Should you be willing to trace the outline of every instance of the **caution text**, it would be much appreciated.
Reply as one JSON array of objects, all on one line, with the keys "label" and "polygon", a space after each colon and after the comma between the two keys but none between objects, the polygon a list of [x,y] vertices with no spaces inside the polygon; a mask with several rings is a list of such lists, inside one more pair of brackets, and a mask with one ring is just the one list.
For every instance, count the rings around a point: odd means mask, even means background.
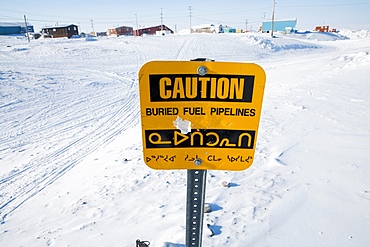
[{"label": "caution text", "polygon": [[216,75],[209,76],[189,75],[149,75],[150,91],[150,98],[151,102],[162,101],[227,101],[248,102],[252,102],[253,89],[254,83],[254,76],[244,75],[246,76]]}]

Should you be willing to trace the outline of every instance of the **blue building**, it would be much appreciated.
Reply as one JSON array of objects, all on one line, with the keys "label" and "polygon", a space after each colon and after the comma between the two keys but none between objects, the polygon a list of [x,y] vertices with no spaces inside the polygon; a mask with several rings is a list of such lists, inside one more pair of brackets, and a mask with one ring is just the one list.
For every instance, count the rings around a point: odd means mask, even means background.
[{"label": "blue building", "polygon": [[[285,20],[274,20],[274,32],[292,32],[296,31],[296,29],[297,19],[287,19]],[[262,32],[271,32],[272,28],[272,20],[262,21]]]},{"label": "blue building", "polygon": [[236,29],[228,26],[223,26],[223,32],[226,33],[236,33]]},{"label": "blue building", "polygon": [[[19,34],[25,34],[26,32],[26,26],[24,22],[16,22],[12,23],[4,22],[0,22],[0,35]],[[28,23],[27,22],[28,32],[33,33],[34,33],[34,26]]]}]

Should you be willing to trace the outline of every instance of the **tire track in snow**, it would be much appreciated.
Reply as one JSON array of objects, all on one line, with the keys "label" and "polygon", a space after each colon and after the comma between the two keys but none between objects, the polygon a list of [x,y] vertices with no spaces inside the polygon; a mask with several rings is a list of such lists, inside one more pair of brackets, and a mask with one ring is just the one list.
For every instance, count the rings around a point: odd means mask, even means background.
[{"label": "tire track in snow", "polygon": [[195,38],[190,36],[188,40],[187,38],[177,51],[175,55],[174,60],[181,60],[185,58],[183,57],[186,57],[189,51],[190,51]]},{"label": "tire track in snow", "polygon": [[[130,89],[123,99],[113,103],[123,105],[106,120],[98,125],[93,131],[71,141],[67,144],[50,153],[34,159],[27,163],[17,170],[0,179],[0,191],[2,191],[0,199],[0,222],[4,223],[7,216],[13,212],[28,200],[36,195],[46,187],[51,184],[84,159],[88,155],[113,140],[114,137],[122,133],[128,128],[139,123],[139,99],[136,80],[132,79]],[[70,132],[68,128],[63,128],[56,131],[65,132]]]},{"label": "tire track in snow", "polygon": [[215,54],[213,53],[215,52],[211,51],[214,47],[206,45],[204,45],[202,37],[204,36],[200,35],[193,35],[186,39],[176,52],[175,57],[174,55],[174,60],[181,60],[188,61],[192,59],[201,58],[209,58],[210,54]]},{"label": "tire track in snow", "polygon": [[[100,116],[100,118],[107,117],[107,116],[100,114],[108,111],[106,110],[121,102],[118,100],[110,102],[108,104],[101,105],[101,100],[104,95],[88,95],[81,99],[68,103],[67,102],[71,101],[69,92],[64,95],[59,97],[57,104],[51,105],[48,99],[30,99],[18,100],[21,104],[12,109],[13,112],[17,111],[18,122],[22,122],[22,126],[18,129],[11,126],[11,131],[5,131],[5,135],[1,136],[0,151],[16,147],[20,147],[27,144],[31,140],[34,142],[47,139],[54,138],[55,136],[74,129],[78,132],[78,128],[88,125],[95,120],[89,116],[90,112],[87,110],[78,113],[72,117],[68,117],[61,121],[55,122],[50,120],[51,117],[60,115],[62,113],[67,112],[69,108],[74,108],[85,101],[89,101],[89,108],[94,109],[94,114]],[[32,89],[37,92],[33,94],[46,94],[38,90]],[[8,119],[4,119],[3,122],[12,121],[12,115]],[[47,105],[38,110],[40,105]],[[37,127],[34,126],[35,118],[37,122]],[[75,122],[77,118],[79,122]]]}]

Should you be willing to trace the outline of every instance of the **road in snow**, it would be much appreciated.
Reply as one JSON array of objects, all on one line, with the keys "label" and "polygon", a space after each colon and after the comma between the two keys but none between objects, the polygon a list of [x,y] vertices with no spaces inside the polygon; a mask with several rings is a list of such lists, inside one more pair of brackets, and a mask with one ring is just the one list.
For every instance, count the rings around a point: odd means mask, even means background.
[{"label": "road in snow", "polygon": [[[25,40],[12,37],[0,37],[0,219],[0,244],[6,246],[133,246],[136,238],[152,241],[150,246],[184,246],[186,175],[185,171],[156,171],[146,167],[142,160],[137,72],[144,63],[153,60],[187,60],[202,57],[223,61],[255,62],[265,69],[267,76],[266,89],[255,160],[251,168],[242,172],[210,171],[208,175],[206,202],[210,203],[213,211],[205,216],[205,227],[208,223],[217,234],[209,237],[205,228],[204,246],[316,246],[324,244],[330,246],[365,246],[370,240],[370,185],[369,178],[370,123],[369,84],[370,44],[368,35],[350,39],[331,34],[282,35],[275,39],[259,34],[227,34],[213,35],[201,34],[197,35],[176,35],[161,37],[133,37],[105,38],[90,42],[80,39]],[[234,185],[227,189],[220,186],[222,181],[229,181]]]}]

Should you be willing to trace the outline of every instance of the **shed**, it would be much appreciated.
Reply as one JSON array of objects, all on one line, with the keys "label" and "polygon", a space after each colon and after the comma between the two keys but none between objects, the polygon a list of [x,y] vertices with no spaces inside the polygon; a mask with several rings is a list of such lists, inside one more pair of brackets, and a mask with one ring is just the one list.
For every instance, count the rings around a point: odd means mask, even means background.
[{"label": "shed", "polygon": [[[0,35],[17,34],[24,34],[27,32],[26,30],[26,26],[24,22],[23,23],[21,22],[1,22],[0,25]],[[34,26],[29,23],[27,23],[28,31],[28,32],[33,33],[34,31]]]},{"label": "shed", "polygon": [[96,32],[96,36],[100,37],[99,36],[101,37],[102,36],[107,36],[107,32]]},{"label": "shed", "polygon": [[125,26],[121,26],[119,27],[109,28],[107,32],[109,36],[123,36],[121,35],[132,36],[134,33],[133,28],[131,27]]},{"label": "shed", "polygon": [[47,35],[53,38],[57,38],[64,37],[70,38],[75,35],[79,35],[78,28],[78,26],[73,24],[69,24],[71,25],[59,25],[55,26],[47,27],[42,28],[42,33],[45,35]]},{"label": "shed", "polygon": [[[284,20],[274,20],[274,32],[292,32],[296,31],[296,29],[297,19],[286,19]],[[272,28],[272,22],[271,20],[267,20],[262,22],[262,32],[267,32],[267,33],[271,32]]]},{"label": "shed", "polygon": [[175,33],[171,29],[164,25],[157,25],[159,26],[155,26],[143,28],[135,30],[134,31],[134,36],[151,35],[155,35],[159,33],[161,35],[168,33],[172,34]]}]

